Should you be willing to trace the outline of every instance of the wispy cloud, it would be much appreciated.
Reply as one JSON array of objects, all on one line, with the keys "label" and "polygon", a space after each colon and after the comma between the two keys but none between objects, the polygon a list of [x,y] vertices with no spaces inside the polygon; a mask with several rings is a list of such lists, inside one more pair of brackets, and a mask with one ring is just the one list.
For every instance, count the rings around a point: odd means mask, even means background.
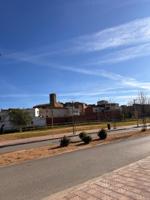
[{"label": "wispy cloud", "polygon": [[[150,54],[150,42],[148,43],[142,44],[131,47],[120,49],[122,50],[116,50],[115,52],[106,54],[105,56],[97,55],[92,59],[88,60],[88,58],[83,64],[84,66],[93,65],[100,65],[98,66],[105,64],[112,64],[121,62],[137,58],[142,57],[149,56]],[[24,62],[28,62],[37,65],[50,66],[50,63],[48,59],[42,54],[38,55],[34,55],[19,53],[13,53],[9,55],[8,58],[14,59],[18,61]]]},{"label": "wispy cloud", "polygon": [[146,44],[143,44],[132,47],[130,47],[115,51],[115,52],[107,54],[106,55],[102,57],[103,56],[96,56],[96,58],[92,61],[90,60],[84,64],[85,66],[92,65],[97,65],[99,66],[105,64],[110,64],[117,63],[133,59],[141,57],[149,56],[150,54],[150,42]]},{"label": "wispy cloud", "polygon": [[100,89],[98,88],[97,87],[94,91],[90,91],[89,93],[89,90],[79,91],[73,92],[61,93],[57,95],[60,97],[68,97],[66,98],[71,97],[90,97],[88,96],[92,97],[108,95],[110,99],[110,95],[116,97],[114,96],[118,96],[118,90],[120,94],[137,94],[137,90],[135,89],[129,89],[122,87],[114,87],[112,88],[107,88],[98,90]]},{"label": "wispy cloud", "polygon": [[[84,53],[100,51],[105,49],[122,47],[126,47],[135,45],[139,45],[139,46],[126,49],[120,53],[120,62],[122,60],[133,58],[139,56],[147,55],[146,51],[141,52],[143,48],[147,48],[149,52],[150,40],[150,17],[146,17],[148,18],[137,19],[133,21],[123,24],[102,30],[91,34],[85,35],[79,37],[73,38],[67,41],[65,41],[60,44],[53,45],[53,47],[49,46],[44,46],[39,49],[26,52],[7,53],[6,58],[38,64],[48,64],[49,60],[46,59],[54,55],[60,55],[64,54],[69,55],[73,53],[73,55]],[[127,53],[128,51],[132,52],[134,56],[127,57],[127,56],[123,58],[122,54]]]},{"label": "wispy cloud", "polygon": [[[57,46],[53,49],[48,47],[44,47],[39,50],[31,51],[22,53],[22,52],[9,53],[6,58],[12,59],[18,61],[22,61],[31,63],[37,65],[41,65],[74,72],[86,75],[103,77],[105,78],[121,84],[123,86],[127,86],[130,88],[142,89],[146,90],[150,90],[150,82],[142,82],[130,77],[126,77],[122,75],[115,73],[110,72],[102,69],[98,70],[96,69],[90,70],[79,66],[73,67],[69,67],[61,65],[56,65],[49,61],[50,56],[54,54],[59,54],[63,52],[68,55],[70,52],[75,54],[92,52],[104,50],[105,49],[114,48],[114,53],[108,53],[103,57],[99,57],[101,58],[93,62],[86,62],[85,65],[90,65],[110,63],[114,63],[135,58],[142,56],[150,55],[150,17],[147,18],[137,19],[128,23],[117,26],[100,31],[92,34],[86,35],[76,38],[67,41],[67,45],[63,49],[62,47],[57,50]],[[81,94],[77,92],[71,95],[79,95],[86,96],[87,94],[86,92]],[[101,94],[100,91],[91,93],[91,96]],[[121,46],[122,50],[118,50]],[[23,96],[28,96],[27,94]]]},{"label": "wispy cloud", "polygon": [[104,49],[117,47],[127,45],[133,45],[145,42],[149,42],[150,40],[150,17],[147,18],[137,19],[128,23],[120,25],[115,27],[109,28],[86,36],[82,36],[74,40],[75,46],[74,51],[78,52],[88,52],[99,51]]},{"label": "wispy cloud", "polygon": [[[13,84],[6,80],[5,77],[1,77],[0,80],[0,93],[2,89],[6,89],[5,90],[10,92],[8,93],[14,92],[18,92],[18,88]],[[0,95],[1,97],[1,92]]]},{"label": "wispy cloud", "polygon": [[107,87],[109,88],[102,89],[96,88],[90,92],[89,93],[89,89],[87,90],[80,91],[82,90],[72,92],[62,93],[59,94],[60,97],[71,97],[86,96],[96,96],[104,94],[115,93],[115,90],[118,90],[122,88],[123,87],[111,87],[113,88]]},{"label": "wispy cloud", "polygon": [[138,81],[135,79],[130,77],[126,77],[119,74],[104,70],[103,69],[99,70],[91,70],[80,68],[64,67],[59,68],[65,70],[66,70],[78,73],[87,75],[98,76],[106,78],[111,80],[116,81],[120,83],[125,86],[128,86],[141,89],[150,90],[150,82],[142,82]]},{"label": "wispy cloud", "polygon": [[36,97],[34,98],[39,97],[46,97],[49,95],[47,94],[21,94],[23,93],[19,94],[21,93],[15,93],[17,94],[11,93],[13,94],[2,94],[1,93],[0,98],[27,98],[32,97],[32,98]]},{"label": "wispy cloud", "polygon": [[[110,95],[117,96],[118,96],[118,90],[121,96],[121,93],[124,97],[124,94],[137,94],[137,90],[135,89],[129,89],[122,87],[107,87],[102,89],[96,88],[93,90],[89,92],[89,90],[88,89],[68,92],[59,92],[58,94],[58,98],[66,98],[71,99],[69,98],[88,97],[95,97],[109,95],[106,97],[110,97]],[[38,94],[24,93],[13,93],[11,94],[2,94],[0,95],[0,99],[11,98],[18,99],[31,98],[33,99],[38,97],[39,98],[48,98],[48,94],[47,93],[43,94],[37,93]]]}]

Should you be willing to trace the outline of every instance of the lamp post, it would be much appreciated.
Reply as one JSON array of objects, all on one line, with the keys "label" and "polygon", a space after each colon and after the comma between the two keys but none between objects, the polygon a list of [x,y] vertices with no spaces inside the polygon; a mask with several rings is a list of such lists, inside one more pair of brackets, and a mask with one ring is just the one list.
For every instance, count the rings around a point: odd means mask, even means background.
[{"label": "lamp post", "polygon": [[51,126],[53,129],[54,119],[53,121],[54,115],[53,108],[51,108]]},{"label": "lamp post", "polygon": [[73,130],[73,134],[74,136],[76,132],[75,129],[75,122],[74,109],[74,102],[72,100],[72,122]]},{"label": "lamp post", "polygon": [[134,111],[135,119],[137,119],[137,127],[139,127],[139,120],[138,117],[139,119],[138,114],[138,110],[136,110],[136,103],[137,99],[134,99]]}]

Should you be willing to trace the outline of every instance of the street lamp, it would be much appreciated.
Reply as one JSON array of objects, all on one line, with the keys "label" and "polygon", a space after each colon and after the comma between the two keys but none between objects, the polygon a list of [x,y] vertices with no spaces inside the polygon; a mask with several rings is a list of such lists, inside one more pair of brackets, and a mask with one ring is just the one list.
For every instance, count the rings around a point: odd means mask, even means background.
[{"label": "street lamp", "polygon": [[52,129],[53,127],[54,121],[53,123],[54,119],[53,121],[54,115],[53,108],[51,108],[51,125]]},{"label": "street lamp", "polygon": [[139,119],[138,114],[138,110],[136,110],[136,103],[137,99],[134,99],[134,108],[133,106],[134,110],[134,115],[136,120],[137,118],[137,128],[139,125],[139,121],[138,117]]},{"label": "street lamp", "polygon": [[75,122],[74,109],[74,102],[72,100],[72,122],[73,130],[73,134],[74,136],[76,132],[75,129]]}]

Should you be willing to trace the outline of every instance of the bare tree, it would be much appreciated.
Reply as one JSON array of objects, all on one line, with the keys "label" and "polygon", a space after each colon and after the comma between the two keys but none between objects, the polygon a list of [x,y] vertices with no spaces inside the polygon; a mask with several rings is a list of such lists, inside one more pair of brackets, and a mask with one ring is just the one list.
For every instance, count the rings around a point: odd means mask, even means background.
[{"label": "bare tree", "polygon": [[147,127],[147,122],[146,118],[150,115],[150,100],[143,91],[140,91],[138,94],[137,98],[136,98],[131,101],[130,101],[128,106],[132,107],[131,108],[130,111],[131,109],[132,115],[137,121],[137,126],[139,126],[139,119],[142,119],[142,126],[143,124],[142,130],[145,131]]},{"label": "bare tree", "polygon": [[137,100],[138,99],[134,99],[133,102],[133,106],[134,118],[136,119],[137,123],[137,128],[139,125],[139,111],[136,106]]},{"label": "bare tree", "polygon": [[77,134],[76,133],[76,127],[75,122],[75,118],[74,111],[75,113],[74,108],[75,110],[74,106],[74,102],[72,100],[72,121],[73,131],[73,135]]},{"label": "bare tree", "polygon": [[138,106],[136,110],[137,110],[138,115],[140,115],[142,119],[143,129],[144,130],[146,130],[147,125],[146,118],[147,114],[146,116],[146,108],[149,103],[149,99],[145,94],[144,92],[139,92],[137,100]]}]

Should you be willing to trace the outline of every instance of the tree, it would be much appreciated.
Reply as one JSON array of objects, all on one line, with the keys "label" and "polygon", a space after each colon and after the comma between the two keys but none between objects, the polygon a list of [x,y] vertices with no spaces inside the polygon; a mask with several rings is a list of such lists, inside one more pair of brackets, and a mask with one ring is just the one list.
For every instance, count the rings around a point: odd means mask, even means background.
[{"label": "tree", "polygon": [[146,128],[146,119],[148,112],[147,108],[149,108],[149,99],[145,94],[144,92],[139,92],[138,97],[135,101],[134,99],[134,110],[137,112],[135,113],[138,117],[140,116],[142,118],[143,130],[147,129]]},{"label": "tree", "polygon": [[142,126],[143,124],[142,130],[145,131],[147,127],[147,124],[146,117],[149,117],[150,115],[150,98],[147,96],[146,95],[142,90],[140,93],[139,91],[137,98],[132,101],[130,101],[129,107],[130,105],[132,114],[137,121],[137,126],[139,126],[139,119],[143,120],[142,121]]},{"label": "tree", "polygon": [[20,131],[22,131],[22,127],[24,127],[31,123],[32,121],[32,119],[30,115],[27,111],[19,109],[14,109],[10,110],[9,114],[9,118],[12,124],[20,128]]},{"label": "tree", "polygon": [[132,99],[134,100],[130,102],[129,105],[130,106],[133,108],[132,111],[131,113],[130,111],[131,117],[134,117],[136,119],[137,123],[137,128],[139,126],[139,122],[140,112],[140,108],[139,110],[140,105],[139,101],[139,97],[136,99]]},{"label": "tree", "polygon": [[148,104],[148,99],[144,93],[142,92],[140,92],[138,97],[138,101],[141,106],[141,111],[140,109],[141,113],[142,120],[143,126],[143,130],[147,129],[146,128],[146,104]]}]

